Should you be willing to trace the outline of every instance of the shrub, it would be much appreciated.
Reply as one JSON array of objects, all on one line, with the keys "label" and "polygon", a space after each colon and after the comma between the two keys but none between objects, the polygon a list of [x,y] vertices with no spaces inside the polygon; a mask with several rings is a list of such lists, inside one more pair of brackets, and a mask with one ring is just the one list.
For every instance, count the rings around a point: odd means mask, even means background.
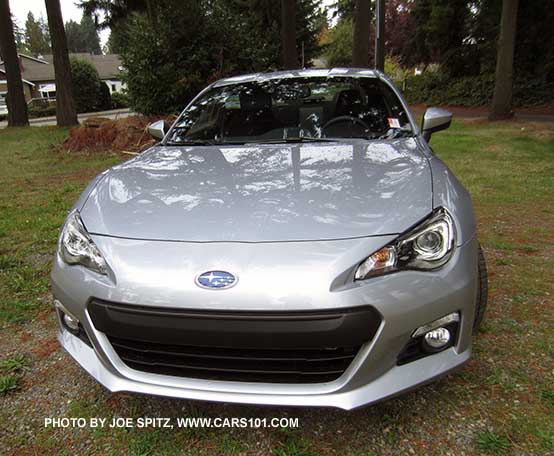
[{"label": "shrub", "polygon": [[112,109],[117,109],[126,108],[130,106],[129,102],[129,98],[127,94],[128,93],[119,92],[115,92],[111,94],[112,105]]},{"label": "shrub", "polygon": [[97,109],[100,110],[108,110],[112,109],[112,101],[109,88],[107,84],[102,81],[100,85],[99,95]]},{"label": "shrub", "polygon": [[54,116],[56,115],[56,105],[53,101],[52,103],[42,104],[33,104],[28,106],[28,114],[30,118],[34,118]]},{"label": "shrub", "polygon": [[[404,89],[404,94],[410,104],[416,104],[466,106],[481,106],[490,105],[493,96],[495,79],[493,74],[486,73],[476,76],[469,76],[458,78],[452,78],[440,71],[429,71],[417,76],[409,76],[403,81]],[[513,102],[515,106],[527,106],[544,104],[554,100],[554,84],[548,84],[536,79],[519,78],[514,81]]]},{"label": "shrub", "polygon": [[98,73],[94,66],[88,61],[77,59],[71,59],[71,69],[73,93],[76,109],[78,113],[87,112],[93,112],[98,110],[109,109],[111,106],[111,99],[109,94],[109,90],[105,83],[100,80]]}]

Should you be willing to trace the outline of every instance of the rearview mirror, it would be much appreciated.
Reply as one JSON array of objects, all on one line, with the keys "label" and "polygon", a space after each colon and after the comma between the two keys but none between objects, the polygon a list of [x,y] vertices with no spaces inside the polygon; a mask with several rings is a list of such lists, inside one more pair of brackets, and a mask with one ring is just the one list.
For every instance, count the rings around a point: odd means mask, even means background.
[{"label": "rearview mirror", "polygon": [[432,133],[449,128],[452,120],[452,113],[446,110],[439,108],[431,107],[426,110],[423,117],[422,126],[422,134],[425,140],[429,143]]},{"label": "rearview mirror", "polygon": [[169,126],[167,122],[163,120],[159,120],[150,124],[148,127],[148,133],[155,139],[162,140],[169,129]]}]

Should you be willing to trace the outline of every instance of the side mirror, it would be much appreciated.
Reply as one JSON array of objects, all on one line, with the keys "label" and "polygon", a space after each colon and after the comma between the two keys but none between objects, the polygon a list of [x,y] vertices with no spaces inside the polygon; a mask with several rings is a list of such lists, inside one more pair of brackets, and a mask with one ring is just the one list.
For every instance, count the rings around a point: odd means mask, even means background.
[{"label": "side mirror", "polygon": [[169,129],[169,126],[166,121],[163,120],[159,120],[148,125],[148,133],[155,139],[162,140]]},{"label": "side mirror", "polygon": [[429,143],[432,133],[449,128],[452,120],[452,113],[444,109],[431,107],[426,110],[423,117],[422,126],[422,134],[425,140]]}]

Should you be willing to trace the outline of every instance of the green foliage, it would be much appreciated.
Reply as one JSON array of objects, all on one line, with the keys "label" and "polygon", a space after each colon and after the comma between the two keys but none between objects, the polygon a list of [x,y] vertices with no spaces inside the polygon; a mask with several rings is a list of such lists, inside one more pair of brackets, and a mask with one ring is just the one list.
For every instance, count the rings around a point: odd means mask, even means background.
[{"label": "green foliage", "polygon": [[470,14],[470,6],[467,0],[420,0],[415,2],[411,14],[414,21],[414,32],[411,36],[403,60],[408,65],[439,63],[450,73],[458,71],[460,65],[459,60],[461,55],[465,54],[464,47],[468,32],[466,27]]},{"label": "green foliage", "polygon": [[[525,76],[535,79],[542,79],[545,83],[554,82],[554,35],[551,31],[554,20],[554,9],[551,2],[546,2],[542,0],[527,0],[519,2],[517,22],[516,40],[514,54],[514,69],[515,76],[521,78]],[[479,7],[474,19],[472,33],[479,51],[481,71],[494,71],[496,59],[496,48],[502,4],[502,0],[481,0],[477,3]]]},{"label": "green foliage", "polygon": [[[396,81],[399,85],[405,87],[404,94],[410,104],[424,103],[430,105],[479,106],[489,105],[492,99],[494,87],[494,75],[489,73],[476,76],[470,76],[454,78],[442,71],[426,71],[422,75],[406,77],[405,81]],[[545,84],[542,80],[522,78],[514,80],[513,106],[526,106],[539,105],[554,101],[554,84]]]},{"label": "green foliage", "polygon": [[0,376],[0,394],[6,394],[9,392],[18,388],[18,380],[16,376],[11,374],[7,374],[9,375],[4,375]]},{"label": "green foliage", "polygon": [[33,104],[28,106],[28,113],[29,117],[34,118],[47,117],[56,115],[56,106],[55,102],[51,103],[41,104],[37,105]]},{"label": "green foliage", "polygon": [[28,359],[23,355],[16,355],[6,359],[0,362],[0,370],[10,373],[14,373],[22,370],[28,367],[30,363]]},{"label": "green foliage", "polygon": [[[164,0],[157,2],[84,0],[85,11],[103,11],[106,23],[113,27],[108,47],[110,51],[119,51],[127,71],[124,77],[133,110],[146,114],[160,114],[180,111],[191,97],[207,84],[219,78],[243,73],[274,70],[280,68],[280,2],[272,0]],[[296,38],[300,67],[303,47],[306,67],[319,53],[319,34],[326,21],[326,17],[317,0],[296,0]]]},{"label": "green foliage", "polygon": [[50,40],[47,23],[42,16],[37,20],[35,20],[33,13],[29,11],[25,25],[25,47],[28,52],[35,56],[42,54],[50,53]]},{"label": "green foliage", "polygon": [[496,434],[494,432],[486,431],[478,435],[476,441],[476,445],[478,449],[495,455],[503,455],[510,449],[511,445],[509,441],[505,436]]},{"label": "green foliage", "polygon": [[99,86],[98,103],[96,107],[97,110],[107,110],[112,109],[112,101],[111,97],[110,90],[107,84],[101,81]]},{"label": "green foliage", "polygon": [[353,24],[351,19],[344,19],[339,21],[335,27],[330,30],[328,38],[329,43],[325,47],[325,56],[329,67],[339,67],[350,66],[352,61],[352,54]]},{"label": "green foliage", "polygon": [[112,106],[113,109],[117,109],[126,108],[130,106],[128,94],[121,92],[114,92],[111,94]]},{"label": "green foliage", "polygon": [[122,54],[127,47],[129,41],[128,20],[123,19],[113,24],[110,28],[110,34],[107,41],[105,48],[105,53],[116,54]]},{"label": "green foliage", "polygon": [[77,112],[92,112],[100,110],[110,109],[111,105],[111,99],[109,94],[109,90],[104,82],[100,80],[98,73],[94,66],[88,61],[77,59],[71,59],[71,71],[73,91],[74,98]]},{"label": "green foliage", "polygon": [[100,41],[92,15],[84,13],[80,22],[80,23],[71,20],[65,23],[65,28],[68,47],[69,52],[74,53],[84,53],[101,54]]}]

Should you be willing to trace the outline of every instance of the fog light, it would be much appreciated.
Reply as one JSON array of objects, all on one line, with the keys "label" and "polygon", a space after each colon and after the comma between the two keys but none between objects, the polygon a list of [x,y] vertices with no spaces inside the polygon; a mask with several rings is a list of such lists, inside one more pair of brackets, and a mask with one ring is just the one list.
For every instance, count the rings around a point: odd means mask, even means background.
[{"label": "fog light", "polygon": [[429,346],[434,349],[439,349],[444,347],[450,342],[451,338],[451,334],[448,328],[440,327],[425,333],[424,337],[425,343]]},{"label": "fog light", "polygon": [[79,329],[79,321],[75,318],[71,316],[68,314],[64,313],[63,319],[68,328],[74,331],[78,331]]}]

